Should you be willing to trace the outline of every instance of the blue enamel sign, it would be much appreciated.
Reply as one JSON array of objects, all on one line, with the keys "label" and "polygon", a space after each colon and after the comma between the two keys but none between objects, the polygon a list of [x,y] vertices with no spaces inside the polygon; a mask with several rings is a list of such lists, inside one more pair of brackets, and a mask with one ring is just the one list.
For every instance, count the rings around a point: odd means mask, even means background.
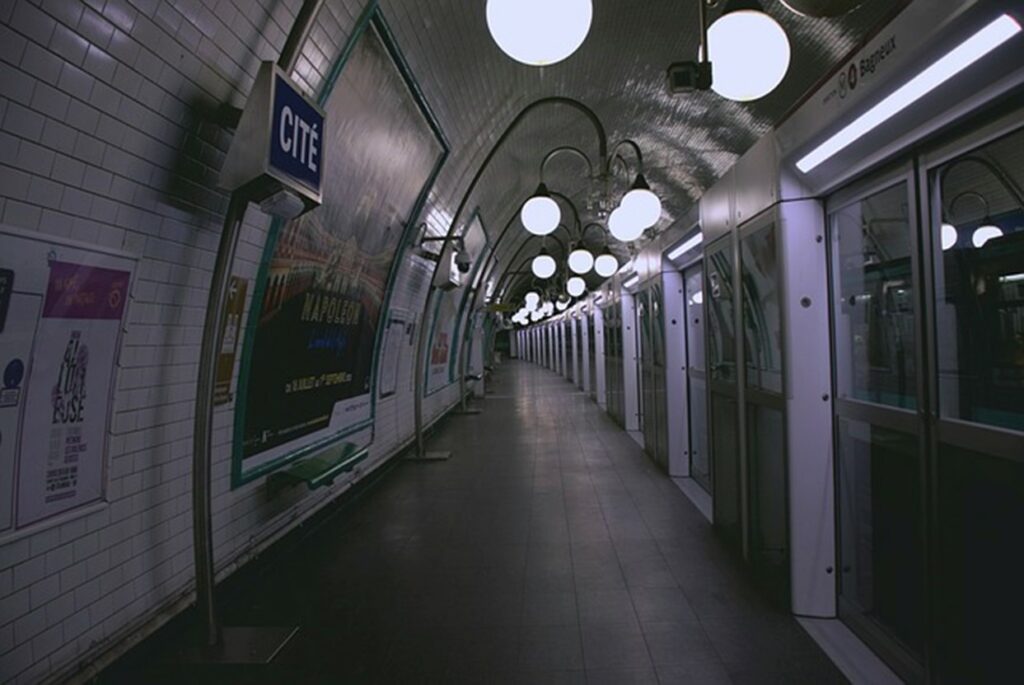
[{"label": "blue enamel sign", "polygon": [[323,144],[324,118],[294,87],[279,75],[275,75],[272,127],[270,139],[270,165],[275,171],[300,183],[315,192],[320,192],[323,161]]}]

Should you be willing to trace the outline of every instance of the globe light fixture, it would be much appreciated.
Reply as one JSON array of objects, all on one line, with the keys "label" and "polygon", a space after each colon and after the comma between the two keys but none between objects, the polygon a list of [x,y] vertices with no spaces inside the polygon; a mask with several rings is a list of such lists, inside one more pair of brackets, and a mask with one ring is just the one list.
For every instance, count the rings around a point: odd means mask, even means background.
[{"label": "globe light fixture", "polygon": [[635,240],[641,236],[644,230],[630,213],[621,206],[612,211],[608,219],[608,228],[613,237],[622,242],[629,242]]},{"label": "globe light fixture", "polygon": [[546,252],[546,250],[542,250],[542,252],[533,258],[531,266],[532,273],[539,279],[547,279],[555,274],[557,267],[555,259]]},{"label": "globe light fixture", "polygon": [[712,89],[722,97],[741,102],[759,99],[773,90],[781,83],[789,67],[791,55],[790,43],[784,29],[754,0],[734,0],[727,4],[723,13],[708,29],[709,58],[712,64]]},{"label": "globe light fixture", "polygon": [[941,246],[943,251],[946,251],[955,246],[958,240],[958,230],[951,224],[947,223],[943,223],[941,227]]},{"label": "globe light fixture", "polygon": [[596,257],[594,264],[594,270],[599,276],[607,278],[615,274],[618,268],[618,261],[612,254],[606,252]]},{"label": "globe light fixture", "polygon": [[639,174],[636,179],[631,189],[622,199],[621,206],[642,229],[646,229],[655,225],[661,217],[662,204],[659,198],[650,188],[643,174]]},{"label": "globe light fixture", "polygon": [[560,299],[555,302],[556,309],[560,312],[564,311],[568,308],[569,304],[569,300],[562,300]]},{"label": "globe light fixture", "polygon": [[524,227],[532,234],[540,236],[548,235],[556,229],[561,219],[561,211],[556,201],[550,197],[548,190],[542,182],[532,197],[525,202],[521,210],[520,218]]},{"label": "globe light fixture", "polygon": [[591,271],[594,265],[594,256],[590,251],[583,247],[578,247],[569,254],[568,263],[570,270],[577,274],[583,275]]},{"label": "globe light fixture", "polygon": [[573,54],[582,44],[589,32],[593,13],[592,0],[488,0],[486,6],[486,21],[492,37],[499,48],[514,60],[530,66],[544,66],[558,63]]},{"label": "globe light fixture", "polygon": [[535,311],[536,310],[540,300],[540,296],[538,292],[534,291],[529,291],[525,296],[525,304],[527,309],[531,311]]},{"label": "globe light fixture", "polygon": [[985,221],[982,226],[976,229],[972,235],[972,243],[975,248],[981,248],[990,240],[1004,236],[1004,233],[1001,228]]},{"label": "globe light fixture", "polygon": [[580,297],[586,290],[586,284],[583,278],[575,276],[568,280],[566,287],[568,294],[574,297]]},{"label": "globe light fixture", "polygon": [[536,322],[543,318],[543,314],[538,310],[531,311],[530,317],[531,321]]}]

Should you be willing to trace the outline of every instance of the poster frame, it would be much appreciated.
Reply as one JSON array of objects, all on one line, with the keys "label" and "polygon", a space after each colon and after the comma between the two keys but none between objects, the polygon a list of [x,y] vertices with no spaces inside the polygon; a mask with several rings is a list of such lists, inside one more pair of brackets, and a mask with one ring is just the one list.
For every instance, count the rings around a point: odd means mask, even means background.
[{"label": "poster frame", "polygon": [[[118,389],[127,332],[132,320],[139,274],[140,254],[126,249],[102,245],[27,229],[0,222],[0,236],[5,234],[14,238],[35,241],[50,247],[48,258],[52,261],[60,256],[54,251],[62,247],[125,260],[131,264],[125,306],[119,324],[114,346],[110,383],[110,395],[105,406],[105,422],[103,443],[101,452],[100,493],[98,497],[68,509],[19,525],[17,521],[17,508],[20,497],[18,490],[21,474],[21,447],[24,436],[21,430],[25,418],[24,407],[20,408],[17,420],[19,428],[12,479],[11,516],[10,526],[0,530],[0,546],[69,521],[76,520],[102,510],[110,505],[110,476],[111,446],[114,433],[115,396]],[[27,390],[35,370],[35,345],[34,342],[24,383]],[[47,296],[45,291],[41,293],[40,314],[33,336],[37,335],[42,315],[42,301]],[[18,293],[19,284],[16,280],[11,293]]]},{"label": "poster frame", "polygon": [[257,303],[261,302],[265,293],[268,273],[280,233],[286,222],[280,219],[272,220],[264,246],[246,321],[236,394],[237,400],[234,413],[231,464],[231,490],[236,489],[269,474],[294,461],[314,454],[357,433],[371,431],[370,442],[374,439],[381,345],[389,317],[393,286],[423,208],[436,181],[450,154],[451,146],[425,96],[396,42],[377,0],[370,0],[357,21],[340,54],[332,66],[316,101],[320,107],[324,107],[358,42],[368,29],[376,30],[387,53],[441,149],[434,167],[421,188],[399,240],[389,269],[375,333],[369,388],[370,417],[330,435],[297,447],[274,459],[247,470],[243,470],[244,454],[244,436],[247,395],[258,318]]},{"label": "poster frame", "polygon": [[[426,364],[423,370],[424,378],[424,397],[429,397],[449,387],[458,380],[454,372],[458,361],[458,351],[461,344],[461,337],[464,311],[469,300],[469,296],[475,289],[474,285],[479,270],[482,264],[484,255],[490,245],[490,236],[488,232],[479,207],[476,207],[465,225],[464,232],[468,230],[475,221],[479,221],[484,237],[484,244],[479,255],[475,258],[473,268],[463,288],[462,297],[456,312],[454,334],[452,339],[453,349],[449,354],[448,367],[448,382],[441,386],[429,391],[430,373],[430,363]],[[433,345],[434,335],[440,308],[441,297],[445,295],[445,291],[435,289],[433,312],[428,340],[429,346]]]}]

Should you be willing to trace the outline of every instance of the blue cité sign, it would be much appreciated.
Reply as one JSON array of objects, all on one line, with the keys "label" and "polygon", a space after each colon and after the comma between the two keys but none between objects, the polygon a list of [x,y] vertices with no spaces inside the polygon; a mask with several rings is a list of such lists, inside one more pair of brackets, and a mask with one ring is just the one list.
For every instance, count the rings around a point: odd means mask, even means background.
[{"label": "blue cit\u00e9 sign", "polygon": [[279,75],[275,75],[272,124],[270,140],[270,166],[276,171],[289,177],[316,192],[320,192],[323,162],[324,117],[295,88]]}]

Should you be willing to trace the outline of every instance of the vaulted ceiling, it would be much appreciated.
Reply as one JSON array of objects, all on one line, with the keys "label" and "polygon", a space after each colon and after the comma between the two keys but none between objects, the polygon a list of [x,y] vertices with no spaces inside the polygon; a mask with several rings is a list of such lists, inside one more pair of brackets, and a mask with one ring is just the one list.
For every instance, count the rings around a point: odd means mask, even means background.
[{"label": "vaulted ceiling", "polygon": [[[486,24],[484,0],[381,0],[380,7],[410,68],[453,148],[421,215],[432,235],[461,230],[477,207],[494,248],[493,272],[484,275],[499,281],[502,272],[529,269],[527,259],[538,251],[542,241],[530,238],[517,219],[518,208],[537,186],[540,162],[551,149],[572,144],[597,159],[597,139],[591,124],[574,108],[554,103],[531,112],[494,154],[453,228],[452,220],[472,180],[507,127],[526,106],[539,99],[554,96],[572,98],[592,109],[604,124],[610,144],[629,137],[643,150],[645,176],[663,201],[663,216],[655,231],[669,227],[761,136],[777,124],[810,90],[905,3],[892,0],[866,0],[860,7],[836,19],[813,19],[795,14],[777,0],[766,0],[761,4],[786,30],[792,46],[792,64],[782,84],[764,99],[738,104],[709,91],[672,96],[665,87],[668,64],[696,58],[699,44],[698,0],[595,0],[592,27],[582,47],[565,61],[543,68],[524,66],[505,55],[492,40]],[[592,189],[583,162],[572,155],[561,155],[548,166],[546,177],[549,187],[572,198],[580,209],[583,223],[605,219],[587,200]],[[628,181],[620,165],[612,184],[613,202],[625,191]],[[523,273],[509,297],[517,296],[533,279]],[[596,247],[602,243],[599,231],[590,231],[587,240]],[[612,246],[620,256],[627,255],[626,245]],[[757,46],[750,47],[750,60],[758,59]],[[556,257],[560,248],[554,240],[548,243]],[[714,20],[722,10],[713,7],[708,18]],[[560,230],[562,243],[573,237]],[[633,164],[629,151],[622,156]]]}]

